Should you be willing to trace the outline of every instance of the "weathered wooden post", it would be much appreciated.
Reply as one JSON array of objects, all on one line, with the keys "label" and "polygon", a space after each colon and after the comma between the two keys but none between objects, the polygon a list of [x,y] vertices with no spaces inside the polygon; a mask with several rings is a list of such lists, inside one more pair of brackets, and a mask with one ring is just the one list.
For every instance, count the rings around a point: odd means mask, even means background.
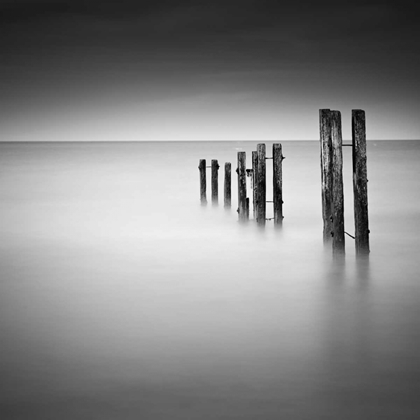
[{"label": "weathered wooden post", "polygon": [[211,167],[211,177],[212,197],[212,203],[214,204],[218,204],[218,171],[219,167],[218,162],[217,160],[212,160]]},{"label": "weathered wooden post", "polygon": [[282,148],[281,144],[273,144],[273,196],[274,218],[274,225],[281,225],[283,220],[283,211],[282,186],[282,163],[283,157],[282,152]]},{"label": "weathered wooden post", "polygon": [[238,167],[237,171],[238,175],[238,206],[239,220],[244,221],[247,219],[246,214],[246,192],[247,194],[246,187],[246,152],[238,152],[237,156],[238,160]]},{"label": "weathered wooden post", "polygon": [[207,204],[206,191],[206,160],[204,159],[200,159],[199,162],[199,166],[198,166],[200,174],[200,196],[201,202],[203,205]]},{"label": "weathered wooden post", "polygon": [[366,128],[365,111],[361,110],[352,110],[352,136],[353,180],[354,202],[355,238],[356,254],[359,255],[369,254],[370,250],[369,245],[369,238],[368,209],[367,182],[366,132]]},{"label": "weathered wooden post", "polygon": [[331,111],[328,109],[322,109],[319,111],[320,121],[320,138],[321,160],[321,179],[322,201],[323,233],[324,244],[331,242],[332,224],[332,215],[331,211],[332,197],[332,150],[331,127]]},{"label": "weathered wooden post", "polygon": [[257,151],[253,151],[252,154],[252,172],[253,176],[252,180],[253,200],[253,216],[254,220],[256,220],[257,208],[257,185],[258,165],[258,155]]},{"label": "weathered wooden post", "polygon": [[224,189],[224,207],[229,208],[231,207],[231,163],[226,161],[225,166]]},{"label": "weathered wooden post", "polygon": [[331,111],[331,125],[332,147],[332,207],[331,211],[332,215],[332,228],[333,236],[332,240],[333,252],[335,254],[343,254],[345,250],[344,211],[343,179],[342,172],[342,166],[343,162],[342,155],[342,140],[341,117],[341,113],[338,111]]},{"label": "weathered wooden post", "polygon": [[266,148],[265,144],[258,144],[257,147],[258,158],[257,167],[257,223],[262,226],[265,226],[266,220]]}]

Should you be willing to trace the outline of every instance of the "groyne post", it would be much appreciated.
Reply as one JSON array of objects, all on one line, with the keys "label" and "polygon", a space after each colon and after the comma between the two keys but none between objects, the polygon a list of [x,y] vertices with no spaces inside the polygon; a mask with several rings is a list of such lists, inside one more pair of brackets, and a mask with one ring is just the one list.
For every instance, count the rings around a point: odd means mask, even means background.
[{"label": "groyne post", "polygon": [[211,163],[211,177],[212,197],[212,203],[214,204],[218,204],[218,168],[219,170],[218,160],[212,160]]},{"label": "groyne post", "polygon": [[257,223],[261,226],[265,226],[266,220],[266,148],[265,144],[258,144],[257,147],[258,160],[257,163]]},{"label": "groyne post", "polygon": [[332,215],[332,229],[333,235],[332,240],[333,254],[343,254],[345,250],[344,210],[343,180],[342,169],[343,164],[342,151],[342,140],[341,113],[338,111],[331,111],[331,127],[332,149],[332,207],[331,211]]},{"label": "groyne post", "polygon": [[246,192],[247,194],[246,187],[246,153],[242,151],[237,153],[238,166],[237,170],[238,176],[238,206],[239,220],[244,222],[247,218],[246,205]]},{"label": "groyne post", "polygon": [[225,166],[224,187],[224,207],[229,208],[231,207],[231,163],[226,161]]},{"label": "groyne post", "polygon": [[352,110],[352,147],[353,169],[354,214],[355,230],[355,243],[357,255],[369,254],[370,250],[369,245],[369,232],[368,214],[367,177],[366,135],[366,124],[365,111],[361,110]]},{"label": "groyne post", "polygon": [[320,138],[321,172],[322,211],[323,225],[323,238],[324,244],[329,243],[332,238],[332,215],[331,211],[332,205],[332,149],[331,126],[331,111],[328,109],[322,109],[319,111],[320,123]]},{"label": "groyne post", "polygon": [[282,163],[283,157],[282,152],[282,148],[281,144],[273,144],[273,197],[274,219],[274,225],[281,225],[283,220],[283,206],[282,183]]},{"label": "groyne post", "polygon": [[257,182],[258,170],[258,155],[257,151],[253,151],[252,154],[252,181],[253,203],[253,217],[255,221],[257,217],[257,194],[258,186]]},{"label": "groyne post", "polygon": [[200,181],[200,198],[201,202],[203,205],[207,204],[206,191],[206,160],[204,159],[200,159],[198,169],[199,167]]}]

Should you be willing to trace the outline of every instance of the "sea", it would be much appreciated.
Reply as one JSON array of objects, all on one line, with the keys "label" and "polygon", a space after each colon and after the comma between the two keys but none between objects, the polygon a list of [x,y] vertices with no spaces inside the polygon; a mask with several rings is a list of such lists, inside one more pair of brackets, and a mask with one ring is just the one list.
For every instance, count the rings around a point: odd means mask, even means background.
[{"label": "sea", "polygon": [[[335,259],[329,245],[324,246],[322,232],[320,152],[319,141],[283,141],[283,223],[280,228],[268,219],[264,228],[258,227],[251,214],[249,222],[239,223],[237,209],[237,151],[246,151],[247,167],[251,169],[251,154],[259,142],[90,142],[0,143],[0,418],[6,420],[196,420],[277,420],[418,419],[420,408],[420,141],[367,141],[367,156],[370,252],[367,258],[356,258],[354,236],[351,147],[343,147],[346,250],[344,258]],[[199,159],[219,160],[219,203],[211,202],[210,169],[207,169],[207,205],[200,204]],[[232,162],[232,207],[223,206],[224,162]],[[272,160],[267,160],[267,201],[272,200]],[[273,217],[272,203],[267,203],[267,219]],[[273,142],[265,142],[269,158]]]}]

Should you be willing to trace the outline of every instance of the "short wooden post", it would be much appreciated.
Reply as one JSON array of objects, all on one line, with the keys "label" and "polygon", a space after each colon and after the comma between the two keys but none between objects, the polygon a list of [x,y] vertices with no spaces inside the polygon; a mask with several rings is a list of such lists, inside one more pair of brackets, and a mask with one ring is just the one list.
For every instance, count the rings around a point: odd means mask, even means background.
[{"label": "short wooden post", "polygon": [[352,110],[352,139],[353,145],[352,149],[353,155],[353,181],[354,201],[355,235],[356,254],[359,255],[369,254],[370,250],[369,245],[368,203],[367,186],[367,167],[366,144],[366,128],[365,111],[361,110]]},{"label": "short wooden post", "polygon": [[224,207],[229,208],[231,207],[231,163],[226,161],[225,166],[224,189]]},{"label": "short wooden post", "polygon": [[212,197],[212,203],[214,204],[218,204],[218,171],[219,167],[218,162],[217,160],[212,160],[211,167],[211,177]]},{"label": "short wooden post", "polygon": [[344,214],[344,204],[343,185],[342,166],[343,162],[342,155],[342,140],[341,117],[341,113],[338,111],[331,111],[331,124],[332,146],[332,210],[331,208],[333,225],[332,230],[333,234],[332,243],[334,254],[343,254],[345,251]]},{"label": "short wooden post", "polygon": [[274,225],[281,225],[283,220],[283,211],[282,186],[282,163],[283,157],[282,152],[282,148],[281,144],[273,144],[273,196],[274,218]]},{"label": "short wooden post", "polygon": [[262,226],[264,226],[266,222],[266,148],[265,144],[258,144],[257,147],[258,158],[257,167],[257,223]]},{"label": "short wooden post", "polygon": [[253,151],[252,154],[252,172],[253,176],[252,180],[253,198],[253,216],[254,220],[256,220],[257,208],[257,185],[258,165],[258,155],[257,151]]},{"label": "short wooden post", "polygon": [[237,156],[238,160],[238,167],[237,171],[238,175],[238,206],[239,220],[242,221],[246,220],[246,161],[246,152],[238,152]]},{"label": "short wooden post", "polygon": [[206,160],[204,159],[200,159],[199,162],[199,166],[198,166],[200,174],[200,196],[201,202],[203,205],[207,204],[206,191]]},{"label": "short wooden post", "polygon": [[321,160],[321,179],[322,201],[323,234],[324,245],[332,240],[331,232],[332,234],[332,215],[331,211],[332,205],[332,154],[331,123],[331,111],[328,109],[322,109],[319,111],[320,121],[320,138]]}]

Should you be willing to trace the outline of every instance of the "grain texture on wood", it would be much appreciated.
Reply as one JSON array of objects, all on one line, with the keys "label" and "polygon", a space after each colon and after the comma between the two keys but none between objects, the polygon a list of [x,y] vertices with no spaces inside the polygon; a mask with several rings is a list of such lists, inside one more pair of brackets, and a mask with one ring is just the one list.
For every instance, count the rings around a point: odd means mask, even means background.
[{"label": "grain texture on wood", "polygon": [[323,235],[324,245],[330,242],[332,238],[332,215],[331,211],[332,205],[332,150],[331,127],[331,111],[328,109],[322,109],[319,111],[320,121],[320,149],[321,171],[321,181],[322,203]]},{"label": "grain texture on wood", "polygon": [[231,163],[226,161],[225,166],[224,189],[224,207],[230,208],[231,206]]},{"label": "grain texture on wood", "polygon": [[366,123],[365,112],[362,110],[352,110],[352,129],[353,145],[352,149],[353,155],[353,181],[354,203],[355,240],[356,251],[356,255],[369,254],[370,250],[369,243],[368,203],[367,182],[367,167],[366,144]]},{"label": "grain texture on wood", "polygon": [[207,203],[206,192],[206,160],[204,159],[200,159],[198,169],[199,167],[200,181],[200,199],[202,204],[206,204]]},{"label": "grain texture on wood", "polygon": [[258,225],[264,226],[266,222],[266,148],[265,144],[258,144],[257,147],[258,158],[257,167],[257,221]]},{"label": "grain texture on wood", "polygon": [[335,254],[343,254],[345,250],[344,210],[343,178],[342,171],[343,160],[342,157],[342,140],[341,117],[341,113],[338,111],[331,111],[331,119],[332,149],[333,153],[332,160],[332,219],[333,227],[332,225],[333,236],[332,240],[333,252]]},{"label": "grain texture on wood", "polygon": [[274,220],[274,225],[281,225],[283,220],[283,205],[282,182],[282,163],[283,157],[282,152],[282,148],[281,144],[273,144],[273,198]]},{"label": "grain texture on wood", "polygon": [[238,170],[237,168],[238,176],[238,205],[239,221],[245,221],[246,219],[246,152],[238,152],[237,156],[238,160]]},{"label": "grain texture on wood", "polygon": [[212,160],[211,167],[211,178],[212,198],[212,203],[214,204],[218,204],[218,171],[219,167],[218,162],[217,160]]},{"label": "grain texture on wood", "polygon": [[258,165],[258,155],[257,151],[253,151],[252,154],[252,172],[253,176],[252,181],[253,203],[253,217],[255,221],[257,217],[257,191],[258,183],[257,185]]}]

